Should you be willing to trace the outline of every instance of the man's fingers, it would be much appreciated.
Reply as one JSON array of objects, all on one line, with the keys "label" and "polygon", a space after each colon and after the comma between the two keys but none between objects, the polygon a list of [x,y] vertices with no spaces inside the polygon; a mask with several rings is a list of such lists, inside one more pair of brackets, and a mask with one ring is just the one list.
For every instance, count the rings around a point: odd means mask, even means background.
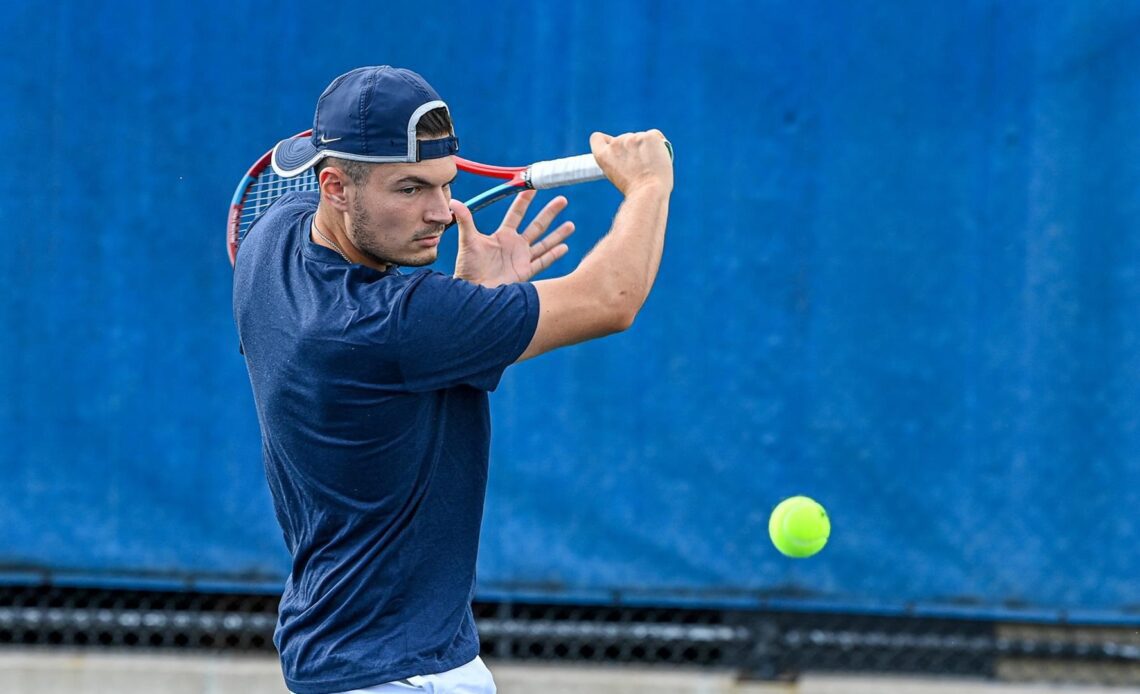
[{"label": "man's fingers", "polygon": [[625,195],[641,184],[647,184],[667,192],[673,188],[673,170],[670,156],[671,150],[659,129],[636,133],[626,133],[614,138],[597,133],[591,137],[591,147],[597,163],[610,181]]},{"label": "man's fingers", "polygon": [[559,244],[544,254],[532,260],[530,268],[532,277],[548,267],[557,260],[564,256],[569,250],[567,244]]},{"label": "man's fingers", "polygon": [[527,190],[516,196],[513,201],[504,217],[500,228],[508,228],[516,230],[520,227],[526,212],[535,195],[535,190]]},{"label": "man's fingers", "polygon": [[528,243],[532,243],[544,233],[555,217],[565,209],[568,204],[567,199],[562,196],[558,196],[551,201],[544,207],[527,228],[524,234],[524,238]]},{"label": "man's fingers", "polygon": [[607,144],[612,141],[614,137],[601,132],[593,132],[590,137],[589,142],[592,150],[596,153],[597,149]]},{"label": "man's fingers", "polygon": [[459,230],[460,239],[472,233],[479,233],[474,223],[473,217],[469,209],[459,200],[452,199],[449,204],[452,213]]},{"label": "man's fingers", "polygon": [[531,246],[531,253],[532,259],[538,258],[567,239],[574,232],[575,227],[573,222],[567,221],[562,224],[554,231],[545,237],[542,241]]}]

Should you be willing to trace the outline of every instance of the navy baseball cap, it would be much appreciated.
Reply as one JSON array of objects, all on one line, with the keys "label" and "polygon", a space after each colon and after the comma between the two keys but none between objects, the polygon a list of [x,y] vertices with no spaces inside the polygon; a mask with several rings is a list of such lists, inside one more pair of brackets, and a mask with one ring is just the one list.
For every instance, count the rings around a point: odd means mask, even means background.
[{"label": "navy baseball cap", "polygon": [[326,156],[373,163],[412,162],[453,155],[458,151],[458,140],[453,136],[423,141],[417,140],[417,128],[420,118],[429,111],[447,107],[438,94],[420,75],[410,70],[385,66],[374,66],[355,69],[338,77],[325,89],[317,103],[311,138],[288,138],[278,143],[272,154],[272,168],[281,177],[291,177],[301,174]]}]

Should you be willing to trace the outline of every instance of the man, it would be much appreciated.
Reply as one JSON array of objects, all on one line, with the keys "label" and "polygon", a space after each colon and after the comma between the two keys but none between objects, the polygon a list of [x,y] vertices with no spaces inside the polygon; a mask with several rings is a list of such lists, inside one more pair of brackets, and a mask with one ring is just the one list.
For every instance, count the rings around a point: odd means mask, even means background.
[{"label": "man", "polygon": [[[288,687],[299,694],[359,691],[495,692],[494,682],[478,656],[478,639],[470,606],[487,476],[490,429],[487,397],[508,365],[553,349],[624,330],[632,324],[655,279],[664,239],[673,168],[660,132],[590,137],[591,149],[610,180],[626,196],[610,231],[572,273],[558,279],[528,281],[565,252],[571,223],[549,228],[567,201],[559,196],[518,232],[532,193],[518,197],[495,234],[481,235],[464,205],[449,198],[457,144],[446,103],[414,72],[385,66],[356,69],[335,79],[318,101],[311,139],[287,140],[274,149],[273,168],[286,177],[317,167],[320,193],[283,195],[252,227],[237,256],[234,278],[234,312],[261,424],[265,470],[292,564],[280,605],[276,641]],[[455,277],[427,271],[403,274],[397,266],[423,266],[435,261],[440,237],[454,216],[460,244]]]}]

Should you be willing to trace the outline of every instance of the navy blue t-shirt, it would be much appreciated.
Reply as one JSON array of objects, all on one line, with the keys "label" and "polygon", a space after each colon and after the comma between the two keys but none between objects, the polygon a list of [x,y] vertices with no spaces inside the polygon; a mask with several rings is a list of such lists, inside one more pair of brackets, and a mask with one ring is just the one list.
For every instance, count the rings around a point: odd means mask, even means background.
[{"label": "navy blue t-shirt", "polygon": [[308,234],[318,200],[316,193],[284,195],[253,227],[239,250],[234,276],[234,311],[260,421],[265,471],[292,565],[282,598],[275,637],[287,686],[299,694],[343,691],[456,668],[478,655],[478,639],[470,607],[487,478],[490,429],[487,391],[495,389],[505,368],[518,358],[532,339],[538,320],[538,294],[529,282],[490,289],[428,270],[406,275],[346,263],[337,253],[311,242]]}]

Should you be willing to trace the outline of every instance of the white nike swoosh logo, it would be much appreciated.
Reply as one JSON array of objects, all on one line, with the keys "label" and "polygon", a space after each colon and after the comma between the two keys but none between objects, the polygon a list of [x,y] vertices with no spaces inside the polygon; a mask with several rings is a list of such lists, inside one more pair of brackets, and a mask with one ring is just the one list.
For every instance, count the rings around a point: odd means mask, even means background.
[{"label": "white nike swoosh logo", "polygon": [[319,139],[319,144],[326,144],[338,141],[344,138],[343,137],[331,138],[327,138],[322,135]]}]

